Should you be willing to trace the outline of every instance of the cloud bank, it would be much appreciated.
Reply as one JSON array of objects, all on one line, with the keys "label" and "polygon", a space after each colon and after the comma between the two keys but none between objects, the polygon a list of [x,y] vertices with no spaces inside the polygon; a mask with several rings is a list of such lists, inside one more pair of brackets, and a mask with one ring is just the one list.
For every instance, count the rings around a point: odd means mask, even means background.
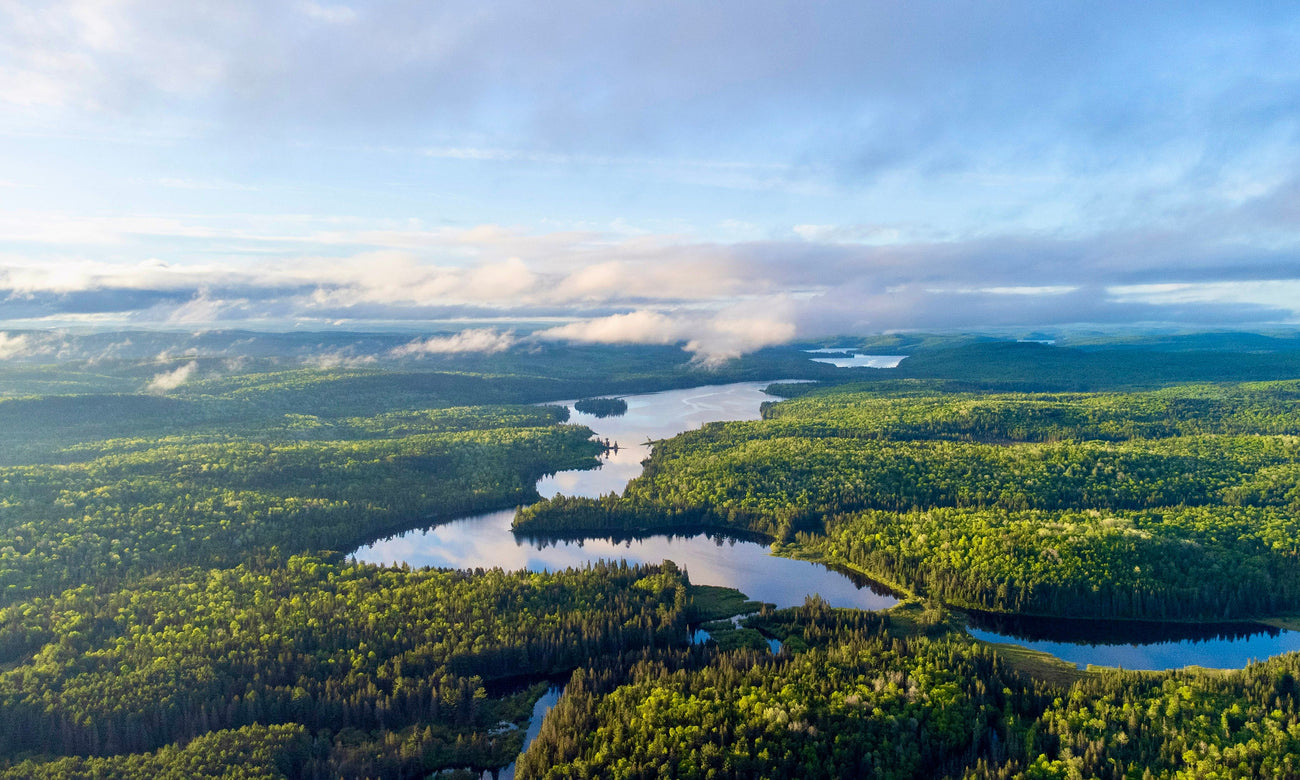
[{"label": "cloud bank", "polygon": [[171,371],[159,373],[150,380],[145,387],[145,391],[154,394],[164,394],[179,387],[184,384],[191,378],[198,368],[197,362],[191,362],[180,366]]},{"label": "cloud bank", "polygon": [[491,328],[465,329],[455,335],[417,340],[393,349],[390,353],[395,357],[405,357],[429,354],[454,354],[472,352],[491,354],[505,351],[519,342],[513,331],[500,331]]},{"label": "cloud bank", "polygon": [[[630,237],[595,232],[532,233],[490,225],[461,230],[412,230],[377,237],[371,229],[332,238],[359,248],[353,255],[304,254],[265,267],[234,262],[185,265],[85,261],[60,265],[0,261],[0,319],[30,325],[53,321],[146,326],[247,327],[286,322],[310,328],[383,321],[415,328],[426,322],[477,319],[560,323],[530,328],[534,339],[597,343],[680,344],[702,361],[713,362],[791,339],[903,329],[1153,322],[1210,325],[1297,321],[1300,317],[1300,240],[1254,240],[1261,231],[1284,236],[1291,226],[1264,206],[1279,194],[1270,191],[1228,213],[1190,217],[1182,224],[1081,236],[983,236],[953,241],[909,240],[886,243],[792,237],[732,243],[706,242],[668,234]],[[456,335],[415,340],[397,350],[398,356],[504,351],[521,340],[511,328],[474,326]],[[20,340],[0,342],[0,355],[17,355],[32,345]],[[298,247],[303,252],[324,247],[309,235]]]},{"label": "cloud bank", "polygon": [[[335,328],[377,324],[462,330],[398,347],[399,357],[510,350],[539,340],[679,345],[706,364],[790,339],[901,329],[1165,322],[1199,327],[1297,322],[1300,306],[1300,7],[1287,3],[1001,3],[721,2],[705,4],[558,2],[266,2],[114,3],[57,0],[0,4],[0,327]],[[47,344],[21,336],[0,338],[0,359],[21,359]],[[321,356],[350,366],[355,354]]]}]

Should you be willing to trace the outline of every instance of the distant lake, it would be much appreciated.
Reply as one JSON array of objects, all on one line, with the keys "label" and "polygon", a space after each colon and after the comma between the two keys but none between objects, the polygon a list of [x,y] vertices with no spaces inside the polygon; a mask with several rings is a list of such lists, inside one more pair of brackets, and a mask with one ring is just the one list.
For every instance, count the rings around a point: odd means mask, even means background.
[{"label": "distant lake", "polygon": [[[803,350],[807,353],[814,354],[836,355],[836,357],[812,358],[813,362],[825,363],[842,368],[864,367],[871,368],[895,368],[908,356],[902,355],[874,355],[864,354],[851,349],[822,348],[813,350]],[[849,357],[843,357],[847,353]]]}]

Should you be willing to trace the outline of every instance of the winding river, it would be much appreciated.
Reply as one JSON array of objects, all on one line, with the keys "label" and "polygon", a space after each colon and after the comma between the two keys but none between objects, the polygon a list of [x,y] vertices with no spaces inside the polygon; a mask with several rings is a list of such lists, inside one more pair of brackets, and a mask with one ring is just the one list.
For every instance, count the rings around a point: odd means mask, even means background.
[{"label": "winding river", "polygon": [[[556,570],[602,560],[626,559],[629,563],[659,563],[669,558],[688,572],[692,583],[737,588],[753,599],[785,607],[802,605],[809,594],[818,594],[835,606],[884,610],[898,601],[878,587],[817,564],[772,556],[766,545],[750,540],[713,534],[657,535],[631,540],[598,539],[571,540],[535,539],[517,536],[511,531],[514,509],[473,515],[428,529],[401,534],[358,549],[353,555],[360,561],[384,564],[402,562],[415,566]],[[601,418],[573,411],[572,402],[557,402],[570,408],[570,422],[590,427],[600,439],[619,444],[617,452],[610,452],[596,469],[563,471],[540,480],[536,489],[544,498],[560,494],[593,497],[622,490],[642,469],[641,462],[651,453],[649,441],[667,438],[711,421],[758,419],[761,402],[774,399],[761,391],[770,382],[750,382],[624,397],[629,407],[623,416]]]},{"label": "winding river", "polygon": [[[881,610],[897,603],[895,598],[872,583],[820,565],[772,556],[766,546],[751,540],[702,533],[691,535],[657,535],[634,539],[539,540],[516,536],[511,530],[513,509],[470,516],[427,529],[408,532],[360,548],[353,553],[358,560],[376,563],[404,562],[414,566],[551,570],[602,560],[625,559],[632,563],[656,563],[669,558],[687,570],[693,583],[734,587],[755,599],[784,607],[801,605],[807,595],[818,594],[834,606]],[[1192,665],[1231,669],[1284,652],[1300,649],[1300,633],[1249,623],[1214,625],[1169,625],[1061,620],[1029,621],[990,617],[974,619],[970,631],[984,641],[1014,643],[1045,651],[1082,667],[1089,664],[1137,669],[1169,669]],[[601,438],[617,444],[596,469],[564,471],[541,479],[536,489],[545,497],[562,494],[593,497],[621,489],[640,472],[652,442],[713,421],[758,419],[761,402],[774,399],[761,392],[768,382],[749,382],[623,397],[629,408],[623,416],[602,418],[576,412],[568,401],[571,422],[588,426]]]}]

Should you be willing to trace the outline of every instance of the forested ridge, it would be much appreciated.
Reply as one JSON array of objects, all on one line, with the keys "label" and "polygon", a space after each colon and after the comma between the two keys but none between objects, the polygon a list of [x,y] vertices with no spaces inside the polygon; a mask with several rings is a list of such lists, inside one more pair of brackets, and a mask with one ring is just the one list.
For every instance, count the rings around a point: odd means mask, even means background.
[{"label": "forested ridge", "polygon": [[[418,418],[349,419],[336,426],[300,426],[297,433],[324,428],[329,435],[360,434],[357,438],[277,439],[264,432],[257,441],[248,437],[174,436],[159,440],[114,440],[83,445],[70,451],[71,463],[0,467],[0,604],[29,593],[41,594],[87,582],[107,583],[181,564],[229,566],[275,547],[286,554],[311,550],[349,549],[377,535],[478,510],[509,506],[533,499],[535,480],[548,471],[591,464],[599,451],[585,428],[554,424],[553,413],[525,419],[508,407],[498,421],[487,408],[470,417],[458,412],[452,421],[436,414],[424,416],[430,427],[454,426],[441,432],[416,433]],[[396,435],[379,439],[373,428],[392,423]]]},{"label": "forested ridge", "polygon": [[531,532],[588,533],[702,526],[740,528],[779,540],[785,552],[849,566],[917,594],[979,609],[1049,615],[1170,619],[1232,619],[1300,611],[1299,527],[1300,383],[1274,383],[1192,386],[1137,393],[1006,395],[938,394],[914,383],[902,397],[882,391],[839,388],[768,406],[762,421],[713,424],[657,444],[645,471],[620,495],[587,500],[559,497],[519,510],[515,525]]}]

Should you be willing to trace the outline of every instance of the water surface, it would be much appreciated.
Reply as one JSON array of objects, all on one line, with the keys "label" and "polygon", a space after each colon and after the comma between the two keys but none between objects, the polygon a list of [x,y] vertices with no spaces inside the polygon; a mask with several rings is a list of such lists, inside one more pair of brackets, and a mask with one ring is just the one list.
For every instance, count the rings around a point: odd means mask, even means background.
[{"label": "water surface", "polygon": [[[565,686],[561,685],[552,685],[538,700],[535,704],[525,734],[522,753],[526,751],[539,734],[542,723],[547,712],[558,703],[560,697],[563,693]],[[481,780],[514,780],[517,762],[513,762],[504,768],[495,772],[486,772],[482,774]]]},{"label": "water surface", "polygon": [[[765,544],[731,536],[703,533],[679,535],[659,534],[636,538],[540,539],[517,536],[511,531],[514,509],[469,516],[428,529],[408,532],[359,548],[354,554],[358,561],[455,568],[498,567],[510,570],[552,571],[607,560],[657,564],[670,559],[686,570],[692,583],[738,588],[750,598],[784,607],[803,605],[807,596],[818,595],[834,606],[885,610],[898,600],[867,581],[850,577],[818,564],[773,556]],[[572,410],[572,402],[558,402],[570,408],[570,422],[589,426],[600,439],[619,444],[595,469],[563,471],[540,480],[536,489],[544,498],[559,494],[592,497],[623,490],[629,480],[639,475],[652,443],[712,421],[759,419],[762,402],[775,400],[761,391],[770,382],[749,382],[624,397],[629,409],[623,416],[600,418]]]},{"label": "water surface", "polygon": [[1300,650],[1300,632],[1279,629],[1258,624],[1250,624],[1245,630],[1229,630],[1208,636],[1191,626],[1193,636],[1181,639],[1163,639],[1152,641],[1137,637],[1129,642],[1092,642],[1083,636],[1077,641],[1055,641],[994,632],[975,628],[968,628],[969,633],[976,638],[988,642],[1016,644],[1051,654],[1082,669],[1090,665],[1114,667],[1132,670],[1164,670],[1195,666],[1218,669],[1239,669],[1255,661],[1261,661],[1279,654]]},{"label": "water surface", "polygon": [[[874,355],[864,354],[851,349],[843,349],[825,348],[814,350],[803,350],[811,354],[817,354],[836,355],[832,357],[810,358],[814,362],[824,363],[843,368],[865,367],[872,368],[895,368],[908,356],[902,355]],[[850,356],[844,358],[845,353]]]},{"label": "water surface", "polygon": [[569,422],[592,429],[598,438],[618,445],[618,451],[608,453],[599,469],[563,471],[539,480],[537,492],[546,499],[559,494],[584,497],[596,497],[612,492],[621,493],[628,481],[642,473],[642,460],[650,456],[652,441],[670,438],[684,431],[695,429],[708,422],[760,419],[760,407],[763,402],[778,400],[762,391],[770,382],[748,382],[628,396],[621,396],[629,407],[623,415],[603,418],[575,411],[572,401],[555,402],[569,409]]}]

